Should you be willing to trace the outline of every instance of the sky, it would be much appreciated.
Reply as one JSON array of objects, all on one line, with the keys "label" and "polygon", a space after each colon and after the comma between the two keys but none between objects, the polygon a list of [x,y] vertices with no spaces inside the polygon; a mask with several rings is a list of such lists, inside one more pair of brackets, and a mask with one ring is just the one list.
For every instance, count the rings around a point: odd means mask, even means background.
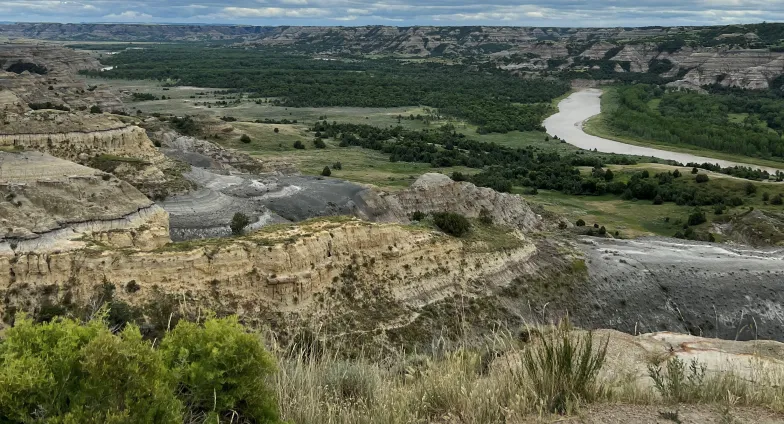
[{"label": "sky", "polygon": [[23,22],[72,22],[185,23],[272,25],[331,25],[352,26],[376,24],[399,26],[430,25],[567,26],[591,27],[667,25],[723,25],[735,23],[772,22],[784,22],[784,0],[310,0],[0,0],[0,21]]}]

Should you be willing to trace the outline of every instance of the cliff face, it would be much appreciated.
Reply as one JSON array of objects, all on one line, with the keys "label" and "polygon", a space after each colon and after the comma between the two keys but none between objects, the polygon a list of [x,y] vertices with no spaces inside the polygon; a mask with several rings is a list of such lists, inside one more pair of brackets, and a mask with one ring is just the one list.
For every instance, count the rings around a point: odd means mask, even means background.
[{"label": "cliff face", "polygon": [[76,240],[84,238],[97,240],[110,246],[154,249],[168,242],[168,214],[127,183],[108,174],[40,153],[14,153],[0,152],[0,251],[7,253],[36,251],[43,252],[82,247],[86,244]]},{"label": "cliff face", "polygon": [[251,319],[263,311],[322,313],[324,295],[337,291],[349,291],[348,297],[361,296],[360,283],[385,292],[396,304],[423,305],[449,296],[462,285],[485,276],[494,276],[528,259],[537,249],[519,235],[504,249],[498,249],[484,241],[464,241],[423,229],[405,227],[394,224],[372,224],[359,221],[322,221],[260,232],[238,240],[215,240],[189,244],[175,244],[154,252],[124,251],[94,247],[64,252],[0,253],[0,293],[6,297],[5,312],[10,308],[24,308],[25,298],[42,300],[41,292],[55,297],[46,299],[57,303],[67,296],[72,302],[87,302],[97,287],[109,282],[122,289],[132,285],[134,290],[116,290],[122,299],[134,305],[142,305],[152,300],[157,288],[204,307],[229,308]]}]

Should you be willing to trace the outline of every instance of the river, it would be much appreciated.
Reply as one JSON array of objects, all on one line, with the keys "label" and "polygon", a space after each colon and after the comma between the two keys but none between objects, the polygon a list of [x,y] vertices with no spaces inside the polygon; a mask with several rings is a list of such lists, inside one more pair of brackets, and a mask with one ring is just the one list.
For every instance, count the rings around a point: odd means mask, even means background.
[{"label": "river", "polygon": [[784,170],[784,163],[780,169],[743,163],[722,160],[689,154],[632,145],[606,139],[588,134],[583,131],[583,125],[585,121],[601,112],[600,99],[602,91],[598,89],[588,89],[572,94],[558,104],[559,112],[551,116],[544,121],[544,125],[548,133],[582,149],[591,150],[595,149],[600,152],[653,157],[680,162],[685,164],[690,162],[718,164],[722,167],[744,166],[767,171],[773,175],[779,170]]}]

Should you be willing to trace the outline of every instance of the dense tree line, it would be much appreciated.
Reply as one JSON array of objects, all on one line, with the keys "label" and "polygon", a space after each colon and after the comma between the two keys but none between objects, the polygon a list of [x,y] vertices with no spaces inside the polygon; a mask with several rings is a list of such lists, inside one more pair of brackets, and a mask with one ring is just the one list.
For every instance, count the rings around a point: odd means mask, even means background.
[{"label": "dense tree line", "polygon": [[[686,92],[666,92],[657,86],[640,84],[617,88],[619,106],[608,113],[607,122],[615,130],[622,134],[670,144],[695,146],[718,151],[756,157],[784,160],[784,141],[777,130],[784,121],[784,113],[767,100],[750,98],[743,99],[733,95],[723,96],[709,96]],[[747,119],[739,123],[730,121],[728,113],[751,113]],[[657,108],[650,108],[649,102],[655,99],[661,100]],[[757,114],[770,122],[769,126],[760,124]]]},{"label": "dense tree line", "polygon": [[324,60],[267,50],[254,50],[184,46],[161,46],[125,51],[106,59],[106,64],[115,66],[113,70],[91,73],[103,77],[133,79],[153,79],[186,85],[218,87],[248,92],[257,97],[275,97],[280,105],[294,107],[323,107],[346,106],[369,107],[393,107],[425,105],[440,109],[444,113],[468,120],[487,132],[540,129],[543,116],[550,111],[549,101],[569,91],[568,83],[552,79],[523,79],[489,65],[449,65],[433,63],[409,63],[392,59],[344,59]]},{"label": "dense tree line", "polygon": [[[683,176],[678,172],[650,175],[648,171],[642,171],[634,175],[627,182],[618,180],[611,171],[603,168],[608,164],[635,164],[633,158],[621,155],[580,152],[562,155],[556,152],[546,152],[531,146],[516,149],[471,139],[455,131],[454,127],[447,125],[435,130],[407,130],[401,127],[381,128],[368,125],[320,121],[314,125],[313,131],[318,132],[324,137],[339,139],[341,147],[357,146],[383,152],[389,155],[392,162],[400,161],[426,163],[434,167],[463,166],[482,170],[472,175],[453,173],[453,179],[460,181],[469,181],[480,186],[489,187],[501,192],[510,192],[514,186],[528,187],[533,194],[539,189],[555,190],[566,194],[583,195],[598,195],[611,194],[626,199],[648,200],[654,203],[673,202],[679,205],[706,206],[738,206],[744,203],[741,198],[719,187],[706,184],[689,184],[687,180],[695,180],[695,175]],[[590,166],[594,170],[589,174],[582,174],[578,167]]]}]

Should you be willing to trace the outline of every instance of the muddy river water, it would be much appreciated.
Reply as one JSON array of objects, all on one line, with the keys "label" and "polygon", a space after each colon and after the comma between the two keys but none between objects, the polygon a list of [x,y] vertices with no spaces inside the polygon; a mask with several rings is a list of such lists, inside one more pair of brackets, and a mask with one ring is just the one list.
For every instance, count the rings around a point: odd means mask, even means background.
[{"label": "muddy river water", "polygon": [[[583,149],[595,149],[600,152],[653,157],[680,162],[684,164],[691,162],[702,163],[716,163],[723,167],[744,166],[765,170],[772,174],[776,172],[776,168],[767,167],[749,164],[716,159],[684,153],[670,151],[632,145],[606,139],[588,134],[583,131],[583,126],[586,120],[600,113],[600,98],[602,91],[598,89],[587,89],[573,94],[559,103],[559,112],[545,120],[544,125],[548,133],[558,137],[573,145]],[[784,170],[784,165],[779,169]]]}]

